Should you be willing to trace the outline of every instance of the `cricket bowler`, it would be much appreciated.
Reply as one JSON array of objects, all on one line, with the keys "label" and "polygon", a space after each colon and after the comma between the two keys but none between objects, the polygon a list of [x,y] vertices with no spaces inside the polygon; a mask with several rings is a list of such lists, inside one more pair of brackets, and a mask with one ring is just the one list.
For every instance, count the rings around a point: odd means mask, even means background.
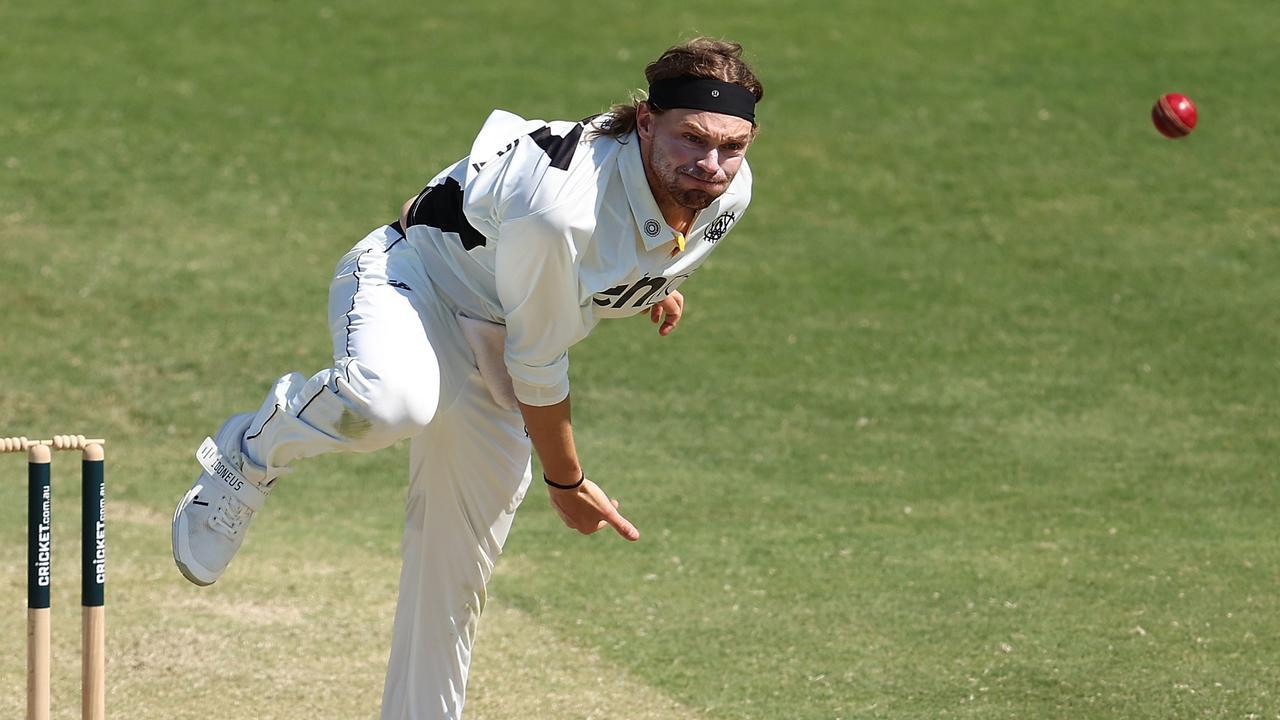
[{"label": "cricket bowler", "polygon": [[745,156],[758,131],[755,110],[764,90],[736,43],[698,37],[670,48],[646,67],[647,95],[578,122],[530,120],[496,109],[477,133],[468,155],[442,171],[403,206],[399,219],[370,233],[339,261],[327,300],[334,364],[308,377],[293,372],[277,379],[258,411],[233,415],[196,452],[203,471],[177,506],[171,528],[176,565],[188,580],[203,587],[217,581],[243,542],[249,524],[292,461],[331,452],[371,452],[410,437],[411,445],[399,591],[381,713],[383,720],[456,720],[461,717],[475,633],[492,570],[531,481],[531,452],[537,451],[551,503],[567,526],[586,535],[608,527],[630,542],[641,536],[604,491],[586,476],[574,440],[570,418],[569,348],[587,336],[600,320],[647,313],[662,337],[677,328],[686,303],[679,289],[740,222],[751,198],[752,176]]}]

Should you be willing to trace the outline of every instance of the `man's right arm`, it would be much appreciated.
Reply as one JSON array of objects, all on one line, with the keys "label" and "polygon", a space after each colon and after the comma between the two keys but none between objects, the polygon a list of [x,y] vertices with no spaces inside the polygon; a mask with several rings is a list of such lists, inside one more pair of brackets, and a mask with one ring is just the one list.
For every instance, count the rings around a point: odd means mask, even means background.
[{"label": "man's right arm", "polygon": [[552,405],[540,406],[519,403],[528,433],[548,479],[560,485],[574,485],[584,474],[577,454],[572,431],[570,398],[566,397],[561,401]]},{"label": "man's right arm", "polygon": [[609,498],[601,489],[585,476],[577,456],[572,433],[570,398],[566,398],[556,404],[544,406],[519,404],[531,440],[542,464],[547,479],[556,485],[577,486],[564,489],[548,485],[550,500],[565,525],[584,534],[590,534],[606,527],[613,527],[621,536],[630,541],[639,540],[639,531],[618,512],[619,503]]},{"label": "man's right arm", "polygon": [[547,214],[503,223],[496,258],[497,289],[506,315],[507,335],[504,357],[528,432],[548,480],[556,485],[575,487],[564,489],[549,485],[550,500],[566,525],[587,535],[610,525],[626,539],[634,541],[640,536],[635,527],[617,512],[617,504],[585,476],[574,445],[570,408],[567,348],[585,332],[577,295],[578,283],[568,229]]},{"label": "man's right arm", "polygon": [[506,323],[504,358],[528,433],[549,482],[570,488],[548,487],[551,502],[566,525],[587,535],[610,525],[627,540],[637,540],[640,532],[617,512],[618,505],[584,475],[573,440],[570,409],[567,349],[588,332],[580,305],[572,223],[555,204],[556,193],[539,194],[532,179],[544,176],[536,170],[546,163],[546,155],[523,146],[485,163],[470,165],[477,173],[468,172],[463,208],[467,221],[485,234],[496,235],[494,255],[495,285]]}]

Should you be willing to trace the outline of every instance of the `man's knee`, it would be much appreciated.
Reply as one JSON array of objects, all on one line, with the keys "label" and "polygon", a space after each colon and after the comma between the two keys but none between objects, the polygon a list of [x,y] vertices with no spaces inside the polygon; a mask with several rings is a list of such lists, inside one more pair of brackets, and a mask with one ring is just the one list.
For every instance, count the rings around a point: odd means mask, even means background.
[{"label": "man's knee", "polygon": [[374,442],[386,444],[418,434],[434,417],[439,399],[438,378],[425,368],[415,371],[409,368],[393,366],[376,368],[350,359],[341,368],[340,383],[345,379],[346,392],[340,392],[350,404],[339,423],[338,429],[345,436],[354,439],[367,437]]}]

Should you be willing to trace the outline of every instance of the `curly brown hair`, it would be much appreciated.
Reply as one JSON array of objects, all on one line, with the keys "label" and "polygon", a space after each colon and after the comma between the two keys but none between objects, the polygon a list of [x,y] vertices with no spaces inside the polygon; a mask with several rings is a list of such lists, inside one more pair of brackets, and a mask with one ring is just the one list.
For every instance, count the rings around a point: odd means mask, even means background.
[{"label": "curly brown hair", "polygon": [[[750,67],[741,57],[743,48],[739,43],[706,37],[695,37],[683,43],[670,47],[657,59],[646,66],[645,75],[648,82],[683,76],[693,76],[717,80],[741,86],[751,92],[758,103],[764,96],[763,86]],[[618,138],[635,130],[639,103],[646,102],[643,93],[636,92],[630,103],[618,103],[611,106],[608,121],[593,128],[593,134]],[[666,111],[650,108],[656,115]]]}]

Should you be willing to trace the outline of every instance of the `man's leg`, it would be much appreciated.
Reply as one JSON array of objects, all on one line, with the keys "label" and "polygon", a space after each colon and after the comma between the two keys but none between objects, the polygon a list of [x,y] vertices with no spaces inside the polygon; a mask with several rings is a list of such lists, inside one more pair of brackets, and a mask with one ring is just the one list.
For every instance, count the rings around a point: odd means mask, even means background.
[{"label": "man's leg", "polygon": [[486,587],[519,505],[529,485],[531,446],[519,412],[504,409],[495,404],[477,372],[472,373],[462,388],[457,400],[413,441],[411,452],[411,477],[402,547],[403,565],[381,716],[383,720],[458,720],[461,716],[476,627],[487,596]]},{"label": "man's leg", "polygon": [[442,315],[432,302],[419,261],[399,232],[387,226],[372,233],[342,258],[331,286],[328,312],[335,364],[306,379],[295,372],[279,379],[246,431],[243,446],[250,460],[276,474],[294,460],[334,451],[370,452],[416,434],[431,421],[441,400],[441,363],[431,338],[433,317]]},{"label": "man's leg", "polygon": [[453,318],[435,300],[417,257],[397,230],[386,226],[371,233],[342,259],[330,289],[329,316],[335,363],[308,379],[294,372],[279,379],[256,414],[234,415],[197,455],[205,469],[179,504],[174,516],[172,538],[175,561],[188,580],[204,586],[217,580],[239,548],[250,521],[262,505],[275,480],[293,460],[333,451],[373,451],[415,434],[431,420],[441,402],[442,381],[441,360],[431,340],[434,332],[451,348],[457,329],[444,322]]}]

